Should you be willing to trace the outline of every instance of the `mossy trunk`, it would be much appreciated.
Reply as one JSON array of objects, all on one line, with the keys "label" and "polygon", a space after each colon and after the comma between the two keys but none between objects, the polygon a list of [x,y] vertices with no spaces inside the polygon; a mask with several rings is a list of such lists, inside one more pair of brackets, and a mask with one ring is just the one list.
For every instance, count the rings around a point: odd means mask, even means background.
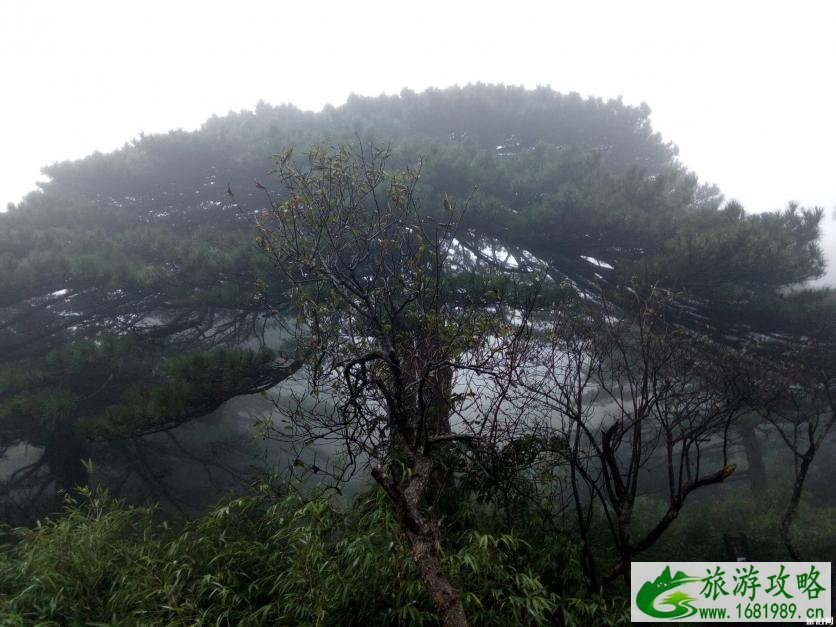
[{"label": "mossy trunk", "polygon": [[377,467],[372,473],[375,479],[387,493],[394,507],[395,513],[410,545],[411,552],[421,578],[443,624],[452,627],[462,627],[468,624],[460,592],[448,579],[442,568],[438,527],[435,521],[421,513],[420,506],[426,495],[428,486],[432,483],[433,467],[431,458],[426,455],[419,455],[414,460],[409,477],[401,485]]}]

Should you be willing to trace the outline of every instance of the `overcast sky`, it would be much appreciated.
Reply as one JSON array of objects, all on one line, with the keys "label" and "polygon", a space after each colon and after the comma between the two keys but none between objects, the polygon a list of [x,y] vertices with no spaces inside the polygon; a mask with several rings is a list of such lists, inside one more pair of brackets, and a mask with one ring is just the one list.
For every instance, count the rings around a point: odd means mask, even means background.
[{"label": "overcast sky", "polygon": [[0,207],[30,191],[42,165],[119,147],[138,133],[197,128],[209,115],[253,107],[260,98],[271,103],[291,102],[307,110],[341,104],[351,92],[372,95],[479,81],[551,86],[558,90],[649,103],[655,128],[680,146],[683,162],[754,212],[782,207],[790,200],[826,207],[831,223],[836,198],[836,2],[674,1],[477,2],[325,1],[220,2],[183,0],[158,2],[3,0],[0,6],[0,67],[3,84],[0,108]]}]

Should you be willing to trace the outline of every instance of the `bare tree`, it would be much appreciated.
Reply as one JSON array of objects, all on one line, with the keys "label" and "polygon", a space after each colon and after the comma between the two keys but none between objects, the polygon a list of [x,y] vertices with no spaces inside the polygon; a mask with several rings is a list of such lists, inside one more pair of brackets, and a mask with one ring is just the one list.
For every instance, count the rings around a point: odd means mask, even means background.
[{"label": "bare tree", "polygon": [[793,343],[781,344],[781,354],[776,356],[774,346],[760,362],[760,404],[761,412],[766,421],[773,426],[792,455],[793,480],[790,496],[780,522],[780,532],[782,540],[792,558],[799,561],[799,553],[792,539],[791,529],[804,491],[805,482],[819,450],[833,432],[836,421],[836,348],[826,333],[833,337],[833,320],[810,328],[809,336],[796,336]]},{"label": "bare tree", "polygon": [[[728,460],[728,429],[743,405],[735,369],[728,364],[718,368],[721,350],[666,322],[664,296],[652,288],[644,293],[627,289],[616,303],[612,294],[601,293],[597,299],[578,300],[557,310],[521,382],[543,405],[540,433],[555,465],[568,465],[569,494],[580,532],[582,564],[593,587],[622,576],[628,579],[630,560],[653,545],[678,516],[688,496],[697,489],[723,481],[736,469]],[[666,511],[646,534],[634,537],[633,516],[641,480],[647,480],[652,466],[665,477],[668,505]],[[604,519],[620,556],[600,573],[590,545],[590,529],[597,519]]]},{"label": "bare tree", "polygon": [[420,209],[416,193],[421,168],[391,173],[384,169],[389,150],[362,146],[357,149],[312,150],[303,169],[295,166],[289,152],[277,158],[277,170],[289,194],[279,202],[270,197],[271,208],[260,217],[261,245],[293,288],[293,297],[299,308],[298,343],[307,364],[307,392],[283,412],[282,434],[300,443],[331,441],[339,444],[347,460],[339,469],[312,468],[318,473],[332,472],[339,480],[356,467],[369,463],[373,478],[386,493],[405,536],[422,579],[445,625],[463,625],[467,622],[460,592],[443,573],[440,550],[441,530],[431,507],[450,476],[441,453],[455,451],[466,458],[469,451],[500,447],[524,431],[525,407],[514,401],[514,384],[530,339],[529,308],[516,306],[498,288],[489,288],[489,268],[475,276],[464,273],[456,255],[462,252],[455,237],[458,212],[447,199],[434,218]]}]

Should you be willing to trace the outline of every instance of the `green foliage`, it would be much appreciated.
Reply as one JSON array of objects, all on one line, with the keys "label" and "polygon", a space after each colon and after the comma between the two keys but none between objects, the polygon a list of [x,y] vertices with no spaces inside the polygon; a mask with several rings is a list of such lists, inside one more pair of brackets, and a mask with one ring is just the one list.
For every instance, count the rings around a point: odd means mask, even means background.
[{"label": "green foliage", "polygon": [[822,275],[825,263],[818,242],[822,209],[804,210],[792,203],[784,212],[749,215],[737,203],[729,203],[720,211],[700,211],[681,217],[678,232],[666,241],[656,257],[650,257],[624,268],[624,272],[645,272],[647,280],[659,281],[694,292],[713,295],[721,303],[735,297],[752,299],[753,294],[760,297],[775,293],[774,288],[795,284]]},{"label": "green foliage", "polygon": [[[151,509],[126,507],[102,494],[84,493],[80,499],[68,501],[66,511],[31,528],[9,530],[0,553],[0,624],[56,625],[86,623],[153,625],[160,624],[315,624],[320,625],[437,624],[437,618],[384,496],[376,490],[345,507],[321,497],[302,497],[259,484],[247,494],[224,503],[183,528],[157,522]],[[564,536],[552,534],[537,516],[522,516],[511,526],[483,506],[465,500],[455,517],[446,520],[444,567],[462,591],[470,622],[476,625],[627,625],[627,601],[621,596],[603,597],[584,591],[575,545]],[[753,559],[767,560],[787,559],[776,530],[785,492],[755,498],[740,486],[720,486],[719,490],[733,493],[721,498],[690,504],[661,541],[642,555],[642,559],[725,560],[722,537],[726,532],[747,534]],[[798,517],[798,545],[807,555],[822,555],[832,547],[831,508],[804,503]],[[656,520],[664,505],[647,496],[637,503],[637,529]]]},{"label": "green foliage", "polygon": [[[346,509],[324,499],[278,494],[262,483],[245,495],[223,504],[179,530],[154,522],[152,510],[126,507],[102,494],[85,493],[81,501],[68,500],[66,512],[31,529],[13,529],[0,554],[0,610],[6,624],[33,623],[52,625],[84,623],[131,624],[314,624],[318,625],[437,624],[437,619],[383,495],[376,491]],[[472,624],[485,625],[579,624],[588,619],[604,625],[609,606],[603,601],[563,598],[548,590],[527,564],[533,547],[512,534],[493,534],[473,529],[453,536],[446,548],[445,565],[465,594],[465,601]]]},{"label": "green foliage", "polygon": [[94,616],[103,622],[113,621],[118,615],[116,607],[111,604],[110,596],[121,578],[138,568],[145,569],[139,547],[160,548],[150,533],[151,511],[146,509],[119,509],[103,495],[88,495],[83,505],[70,499],[65,517],[49,520],[31,529],[16,529],[12,535],[14,544],[5,546],[0,561],[0,614],[4,625],[34,623],[57,625],[92,620]]},{"label": "green foliage", "polygon": [[269,374],[274,367],[275,355],[272,351],[237,348],[218,348],[213,350],[163,358],[157,365],[156,377],[128,387],[117,402],[110,405],[102,412],[80,420],[81,427],[93,438],[123,437],[170,425],[175,425],[212,411],[230,397],[269,387],[274,381]]},{"label": "green foliage", "polygon": [[[718,486],[708,500],[690,503],[658,543],[641,556],[648,561],[668,559],[671,554],[684,561],[726,560],[723,539],[724,534],[743,534],[747,537],[752,560],[779,561],[790,558],[778,532],[779,522],[786,506],[791,486],[789,481],[773,479],[767,491],[755,493],[740,485]],[[827,559],[834,549],[833,522],[836,512],[836,506],[807,498],[802,500],[795,525],[794,541],[800,554],[810,559]],[[638,523],[653,521],[665,504],[646,497],[637,509]]]},{"label": "green foliage", "polygon": [[[108,336],[68,343],[27,364],[0,368],[0,416],[7,438],[18,437],[36,445],[48,441],[52,433],[64,427],[70,416],[75,416],[79,426],[91,439],[123,437],[167,425],[173,425],[209,412],[229,397],[249,392],[271,383],[276,355],[272,351],[237,348],[220,348],[174,356],[161,355],[159,349],[142,343],[136,337]],[[112,383],[120,380],[136,382],[121,386]]]}]

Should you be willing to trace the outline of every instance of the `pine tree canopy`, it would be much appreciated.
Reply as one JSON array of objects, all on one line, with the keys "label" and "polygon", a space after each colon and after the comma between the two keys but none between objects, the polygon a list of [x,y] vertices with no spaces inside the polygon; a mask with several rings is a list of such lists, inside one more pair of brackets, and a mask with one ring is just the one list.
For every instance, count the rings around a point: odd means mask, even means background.
[{"label": "pine tree canopy", "polygon": [[267,389],[292,373],[298,362],[263,340],[276,313],[283,316],[284,286],[274,280],[269,259],[256,246],[255,216],[282,193],[271,175],[272,155],[293,147],[301,155],[311,146],[359,142],[390,145],[393,168],[421,163],[420,195],[424,212],[440,211],[446,195],[465,207],[459,241],[471,254],[513,272],[538,264],[579,291],[593,291],[595,285],[653,284],[679,293],[683,323],[708,326],[718,333],[773,332],[792,328],[791,317],[803,309],[826,319],[833,310],[833,294],[824,290],[800,292],[789,289],[823,273],[824,263],[818,240],[821,210],[793,206],[770,213],[749,214],[736,202],[725,202],[718,188],[700,182],[678,159],[676,147],[651,129],[650,108],[540,89],[475,85],[373,98],[352,96],[344,105],[314,113],[260,103],[254,110],[210,118],[198,131],[141,136],[117,151],[44,167],[48,181],[0,216],[0,450],[22,440],[49,448],[62,442],[119,439],[169,428],[214,409],[231,397]]}]

